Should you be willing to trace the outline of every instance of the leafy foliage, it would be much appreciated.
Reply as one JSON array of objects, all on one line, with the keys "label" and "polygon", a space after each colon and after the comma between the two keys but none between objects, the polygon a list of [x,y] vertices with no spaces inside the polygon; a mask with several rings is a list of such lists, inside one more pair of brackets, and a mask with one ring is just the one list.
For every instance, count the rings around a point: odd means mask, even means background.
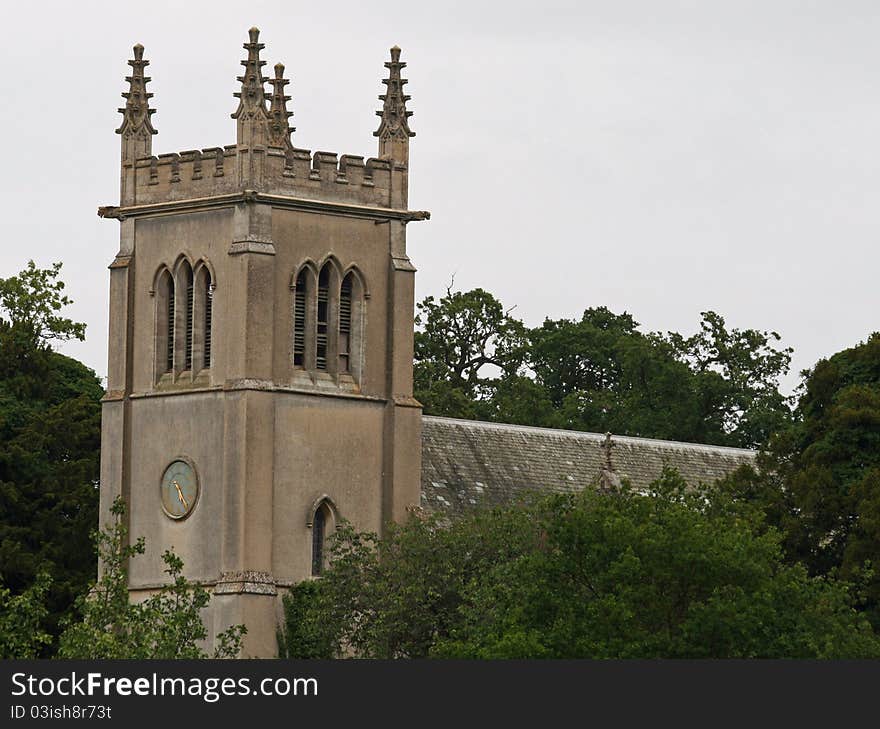
[{"label": "leafy foliage", "polygon": [[851,585],[823,577],[810,577],[802,566],[785,563],[778,532],[765,526],[758,511],[736,503],[719,490],[688,492],[677,473],[670,471],[655,483],[653,493],[586,491],[540,498],[501,509],[476,511],[451,524],[416,517],[382,538],[344,528],[335,540],[331,565],[319,582],[313,583],[311,599],[298,605],[296,616],[288,609],[288,624],[298,619],[322,631],[323,645],[333,645],[335,655],[381,658],[408,657],[526,658],[747,657],[864,657],[880,655],[880,642],[869,624],[855,609],[858,594]]},{"label": "leafy foliage", "polygon": [[59,278],[62,263],[57,262],[49,269],[38,269],[31,259],[26,268],[17,275],[6,279],[0,279],[0,311],[6,314],[5,326],[17,329],[28,337],[31,348],[46,347],[51,340],[65,341],[73,338],[81,340],[85,338],[85,325],[59,315],[59,310],[73,302],[63,292],[65,285]]},{"label": "leafy foliage", "polygon": [[779,379],[789,371],[792,348],[777,349],[776,343],[780,341],[779,333],[749,329],[745,330],[727,329],[724,319],[715,312],[703,312],[700,332],[688,338],[672,332],[666,338],[679,360],[687,363],[695,378],[695,390],[706,420],[714,421],[716,428],[732,436],[729,444],[754,447],[765,445],[771,435],[790,422],[790,400],[779,392]]},{"label": "leafy foliage", "polygon": [[[874,334],[868,341],[819,362],[805,377],[794,422],[773,437],[760,473],[742,473],[728,480],[727,486],[737,498],[758,505],[785,534],[785,546],[791,558],[803,561],[813,574],[831,574],[837,571],[850,579],[864,573],[866,562],[875,561],[880,553],[880,334]],[[880,578],[873,577],[869,589],[873,621],[880,626]]]},{"label": "leafy foliage", "polygon": [[166,551],[162,556],[171,582],[140,603],[130,603],[128,592],[128,561],[145,552],[143,537],[129,544],[127,528],[123,525],[124,502],[117,498],[112,508],[115,520],[111,528],[97,535],[98,549],[103,565],[102,575],[88,594],[80,597],[76,605],[83,618],[67,625],[61,637],[58,656],[62,658],[103,659],[165,659],[234,658],[239,654],[246,627],[241,625],[232,626],[217,636],[215,652],[210,657],[197,644],[207,639],[207,632],[199,613],[210,601],[210,594],[201,585],[190,583],[183,575],[183,561],[172,552]]},{"label": "leafy foliage", "polygon": [[430,297],[421,303],[416,337],[415,390],[427,413],[535,425],[727,445],[757,446],[766,442],[772,432],[790,421],[790,403],[779,391],[779,380],[788,370],[791,350],[778,348],[779,335],[768,331],[728,329],[722,317],[713,312],[703,312],[700,332],[687,338],[680,334],[643,333],[631,315],[614,313],[603,307],[586,310],[580,320],[548,320],[531,331],[510,315],[490,293],[478,289],[465,293],[449,291],[438,303]]},{"label": "leafy foliage", "polygon": [[319,614],[311,608],[320,593],[317,581],[304,581],[295,585],[283,598],[285,620],[277,635],[277,640],[280,658],[289,659],[327,659],[333,657],[334,647],[332,639],[323,625],[315,622]]},{"label": "leafy foliage", "polygon": [[[61,294],[63,283],[57,280],[60,263],[47,270],[37,270],[32,263],[18,276],[0,280],[0,577],[12,594],[21,594],[45,571],[51,579],[45,598],[47,610],[40,628],[57,637],[59,621],[95,574],[96,557],[88,536],[97,519],[100,435],[100,400],[104,391],[95,373],[74,360],[51,351],[50,341],[84,336],[84,327],[56,313],[71,301]],[[43,656],[51,647],[43,646]]]},{"label": "leafy foliage", "polygon": [[52,579],[45,573],[41,573],[33,584],[20,594],[14,597],[8,589],[0,587],[0,658],[5,659],[20,658],[35,658],[43,646],[51,642],[51,636],[40,627],[47,614],[44,600]]},{"label": "leafy foliage", "polygon": [[494,384],[498,373],[513,375],[518,371],[522,360],[525,329],[521,322],[513,318],[491,294],[480,288],[464,293],[449,289],[439,301],[430,296],[418,304],[417,325],[424,325],[415,333],[415,354],[414,377],[419,396],[428,410],[458,417],[475,417],[479,403]]}]

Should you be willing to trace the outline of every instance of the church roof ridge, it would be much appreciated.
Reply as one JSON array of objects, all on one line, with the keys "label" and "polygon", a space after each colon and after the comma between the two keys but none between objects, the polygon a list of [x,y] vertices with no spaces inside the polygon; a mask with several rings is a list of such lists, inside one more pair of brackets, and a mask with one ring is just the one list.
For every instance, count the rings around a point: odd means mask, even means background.
[{"label": "church roof ridge", "polygon": [[[606,440],[606,434],[566,429],[461,419],[442,416],[422,415],[424,421],[512,432],[543,434],[593,441],[600,444]],[[728,453],[742,455],[748,454],[757,455],[757,451],[753,449],[728,446],[632,436],[619,435],[611,433],[612,440],[619,442],[636,445],[656,446],[706,452]]]}]

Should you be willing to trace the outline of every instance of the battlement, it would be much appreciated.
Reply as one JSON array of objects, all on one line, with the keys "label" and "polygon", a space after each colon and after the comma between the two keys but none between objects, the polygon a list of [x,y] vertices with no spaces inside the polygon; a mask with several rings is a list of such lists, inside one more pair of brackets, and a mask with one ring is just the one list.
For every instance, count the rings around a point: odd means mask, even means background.
[{"label": "battlement", "polygon": [[[145,90],[150,79],[144,75],[143,46],[135,46],[135,59],[128,62],[132,67],[125,107],[121,109],[123,123],[117,131],[122,137],[121,205],[126,206],[152,204],[225,195],[245,190],[312,200],[405,210],[407,203],[408,144],[411,133],[405,103],[410,97],[401,92],[406,80],[400,77],[400,71],[406,64],[399,61],[400,48],[392,48],[385,94],[378,96],[383,101],[380,128],[373,134],[379,137],[379,155],[374,158],[320,151],[313,152],[294,147],[290,137],[294,130],[288,123],[293,113],[286,108],[291,97],[283,93],[289,81],[283,77],[284,65],[275,64],[275,77],[271,81],[261,74],[265,61],[260,60],[259,30],[252,28],[244,48],[248,51],[243,75],[238,78],[242,89],[234,94],[240,102],[232,115],[237,127],[237,144],[156,155],[152,155],[152,136],[157,133],[149,119],[155,110],[147,106],[152,95]],[[273,91],[266,93],[265,82],[270,81]]]},{"label": "battlement", "polygon": [[[393,170],[399,175],[406,170],[389,159],[370,158],[366,160],[360,156],[292,148],[288,150],[278,147],[239,149],[237,145],[218,147],[141,157],[128,165],[128,173],[132,176],[131,198],[124,202],[129,205],[149,204],[229,194],[247,188],[269,193],[313,200],[383,207],[394,207],[391,195]],[[243,177],[242,169],[252,173]]]}]

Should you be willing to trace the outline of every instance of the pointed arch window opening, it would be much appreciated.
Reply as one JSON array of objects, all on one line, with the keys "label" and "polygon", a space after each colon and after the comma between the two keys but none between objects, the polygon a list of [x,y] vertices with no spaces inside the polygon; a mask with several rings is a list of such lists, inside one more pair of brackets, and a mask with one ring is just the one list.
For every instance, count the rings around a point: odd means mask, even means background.
[{"label": "pointed arch window opening", "polygon": [[324,547],[326,528],[326,513],[327,509],[326,505],[322,503],[315,512],[312,524],[312,566],[311,570],[313,576],[319,576],[323,573],[324,559]]},{"label": "pointed arch window opening", "polygon": [[308,282],[306,269],[302,269],[296,280],[294,295],[294,330],[293,353],[293,363],[295,367],[305,367],[306,339],[306,313]]},{"label": "pointed arch window opening", "polygon": [[165,372],[173,372],[174,368],[174,350],[175,328],[175,290],[174,281],[169,272],[164,273],[166,291],[165,291],[167,311],[165,341]]},{"label": "pointed arch window opening", "polygon": [[194,323],[193,315],[194,311],[194,282],[192,270],[187,266],[185,271],[186,297],[185,324],[185,353],[184,370],[191,371],[193,364],[193,345]]},{"label": "pointed arch window opening", "polygon": [[318,270],[304,265],[292,281],[292,364],[295,369],[328,373],[340,384],[360,383],[363,373],[363,337],[365,325],[365,287],[357,269],[352,266],[343,277],[333,262],[328,261]]},{"label": "pointed arch window opening", "polygon": [[160,275],[156,290],[156,319],[155,360],[156,382],[170,380],[177,381],[183,373],[194,380],[200,371],[211,368],[213,356],[213,330],[215,285],[209,267],[200,261],[194,269],[187,260],[182,260],[173,273],[171,269],[165,268]]},{"label": "pointed arch window opening", "polygon": [[193,373],[210,368],[212,363],[212,337],[214,284],[210,270],[206,265],[200,264],[194,274],[195,282],[194,295],[195,303],[193,313]]},{"label": "pointed arch window opening", "polygon": [[205,294],[204,311],[204,347],[203,351],[204,363],[204,368],[210,368],[212,363],[212,330],[214,285],[208,272],[207,277]]},{"label": "pointed arch window opening", "polygon": [[344,279],[340,288],[338,343],[339,373],[351,373],[351,347],[352,325],[352,276],[350,272]]},{"label": "pointed arch window opening", "polygon": [[330,269],[328,264],[323,267],[319,275],[317,295],[316,359],[316,370],[328,370],[328,342],[330,307],[329,294]]}]

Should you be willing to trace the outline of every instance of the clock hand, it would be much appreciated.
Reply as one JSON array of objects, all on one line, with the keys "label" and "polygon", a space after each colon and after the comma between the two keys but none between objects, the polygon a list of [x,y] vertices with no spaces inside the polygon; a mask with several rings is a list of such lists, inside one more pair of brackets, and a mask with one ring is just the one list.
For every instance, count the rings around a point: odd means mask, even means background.
[{"label": "clock hand", "polygon": [[176,479],[171,482],[177,490],[178,498],[186,510],[188,508],[188,504],[182,492],[181,488]]}]

